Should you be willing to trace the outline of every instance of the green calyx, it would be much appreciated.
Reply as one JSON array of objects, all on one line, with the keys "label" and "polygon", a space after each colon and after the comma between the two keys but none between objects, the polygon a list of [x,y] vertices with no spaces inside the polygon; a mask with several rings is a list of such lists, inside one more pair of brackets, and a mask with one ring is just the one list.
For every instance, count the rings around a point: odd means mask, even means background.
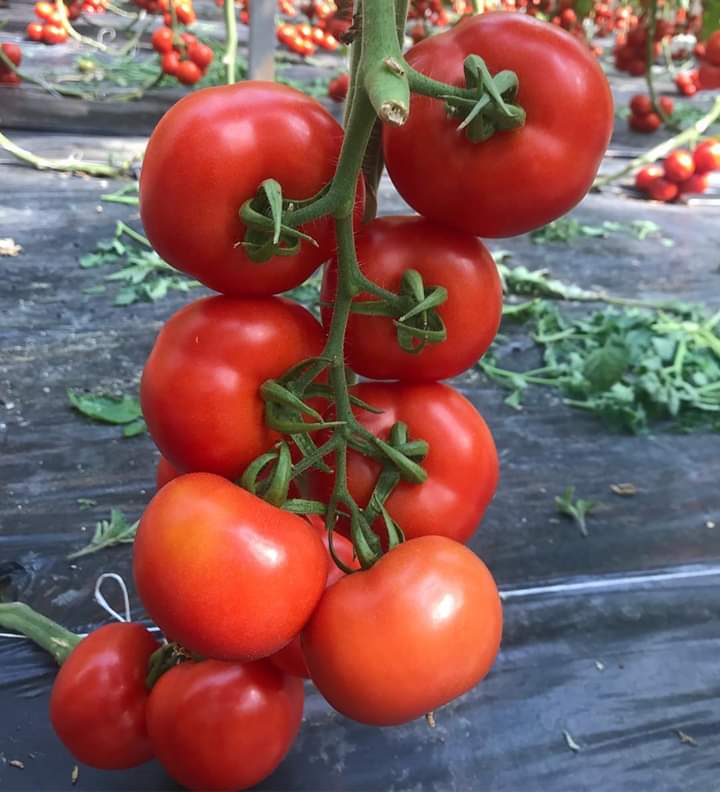
[{"label": "green calyx", "polygon": [[440,286],[425,287],[420,273],[409,268],[403,275],[400,291],[395,299],[385,299],[353,302],[351,309],[354,313],[393,317],[398,344],[406,352],[417,355],[429,344],[439,343],[447,339],[446,327],[436,308],[447,300],[447,290]]},{"label": "green calyx", "polygon": [[438,98],[444,99],[449,114],[463,119],[458,128],[464,130],[469,140],[474,143],[485,141],[498,132],[519,128],[524,125],[526,117],[524,109],[514,103],[519,89],[519,80],[513,71],[499,71],[495,76],[491,75],[483,59],[477,55],[469,55],[464,62],[466,89],[472,96],[462,96],[454,94],[442,95]]},{"label": "green calyx", "polygon": [[310,236],[283,222],[284,213],[293,209],[294,203],[283,199],[281,185],[272,178],[262,182],[256,195],[241,206],[239,213],[240,219],[246,227],[245,239],[238,244],[243,246],[249,258],[256,263],[264,263],[276,256],[292,256],[297,254],[303,241],[317,246],[317,242]]}]

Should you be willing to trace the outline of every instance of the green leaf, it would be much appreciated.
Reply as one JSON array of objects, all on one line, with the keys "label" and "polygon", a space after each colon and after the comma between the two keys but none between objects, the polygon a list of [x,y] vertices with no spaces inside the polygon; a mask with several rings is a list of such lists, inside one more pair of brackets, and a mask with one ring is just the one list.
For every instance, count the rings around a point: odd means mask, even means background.
[{"label": "green leaf", "polygon": [[607,390],[622,378],[629,362],[629,355],[626,347],[620,340],[611,338],[607,341],[603,347],[594,351],[587,357],[583,370],[583,374],[594,390],[601,391]]},{"label": "green leaf", "polygon": [[72,406],[84,415],[98,421],[114,424],[125,424],[133,422],[142,417],[142,413],[138,398],[128,395],[119,396],[102,394],[87,394],[71,390],[67,390],[67,395]]},{"label": "green leaf", "polygon": [[555,496],[555,502],[557,511],[561,514],[572,518],[576,523],[582,536],[586,537],[589,535],[586,524],[586,517],[597,505],[595,502],[581,499],[573,500],[575,488],[569,485],[564,491],[561,496]]},{"label": "green leaf", "polygon": [[140,521],[130,524],[120,510],[113,508],[111,512],[110,520],[103,520],[96,523],[95,533],[90,543],[86,546],[79,550],[67,555],[68,561],[98,552],[114,545],[133,542]]}]

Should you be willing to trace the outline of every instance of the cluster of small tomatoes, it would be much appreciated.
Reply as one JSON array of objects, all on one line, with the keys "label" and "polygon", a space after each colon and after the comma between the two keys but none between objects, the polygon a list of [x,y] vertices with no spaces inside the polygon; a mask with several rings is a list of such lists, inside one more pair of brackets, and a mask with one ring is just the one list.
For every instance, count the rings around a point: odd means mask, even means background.
[{"label": "cluster of small tomatoes", "polygon": [[[650,96],[645,94],[637,94],[631,98],[629,105],[630,110],[630,114],[628,118],[628,124],[631,129],[638,132],[651,133],[659,129],[662,124],[661,116],[654,109]],[[665,116],[670,117],[674,110],[674,104],[671,98],[663,96],[658,98],[658,104],[660,109]]]},{"label": "cluster of small tomatoes", "polygon": [[314,54],[319,47],[331,51],[337,50],[339,46],[338,40],[330,33],[321,27],[305,23],[296,24],[284,23],[277,26],[276,33],[278,41],[294,53],[306,56]]},{"label": "cluster of small tomatoes", "polygon": [[[621,34],[616,37],[614,51],[614,62],[617,69],[628,73],[632,76],[641,76],[645,73],[647,60],[647,20],[643,17],[628,29],[627,34]],[[662,52],[662,40],[673,35],[673,23],[658,18],[656,23],[654,39],[651,52],[654,61]]]},{"label": "cluster of small tomatoes", "polygon": [[635,187],[655,201],[670,202],[685,194],[698,194],[707,191],[709,173],[720,169],[720,141],[710,139],[701,143],[691,152],[685,149],[677,149],[671,152],[661,164],[651,164],[641,169],[637,174],[635,180]]},{"label": "cluster of small tomatoes", "polygon": [[[135,5],[152,14],[163,14],[163,18],[166,25],[171,25],[172,21],[172,14],[170,4],[170,0],[134,0]],[[194,9],[192,0],[174,0],[174,8],[176,17],[178,22],[183,25],[192,25],[196,20],[196,14]]]},{"label": "cluster of small tomatoes", "polygon": [[[468,145],[442,101],[416,95],[406,126],[383,128],[384,159],[398,192],[420,216],[383,217],[361,224],[365,187],[358,177],[353,217],[335,222],[328,214],[299,226],[316,241],[257,265],[249,256],[240,207],[253,200],[265,179],[276,179],[286,199],[300,202],[319,194],[334,178],[344,131],[317,100],[280,84],[250,81],[193,92],[174,105],[158,123],[147,146],[140,178],[140,214],[146,234],[161,258],[218,293],[186,304],[163,324],[143,370],[140,396],[149,433],[161,454],[156,492],[142,516],[133,548],[133,579],[146,612],[172,644],[163,650],[176,660],[148,690],[144,678],[157,664],[158,643],[141,624],[105,626],[83,640],[63,665],[52,692],[51,717],[58,734],[76,758],[98,767],[130,767],[155,756],[177,782],[193,789],[235,790],[251,786],[275,770],[300,729],[306,676],[337,712],[362,723],[386,727],[419,718],[473,688],[489,672],[500,645],[503,615],[496,585],[485,564],[464,545],[477,529],[498,484],[498,454],[490,431],[474,404],[443,380],[465,371],[489,348],[502,316],[502,287],[494,261],[480,237],[509,237],[543,225],[576,205],[590,188],[613,129],[612,96],[602,71],[591,54],[563,31],[522,15],[480,15],[416,46],[405,55],[413,67],[450,85],[462,84],[466,56],[481,51],[492,73],[512,69],[521,83],[529,124],[506,137],[501,131],[491,145]],[[367,436],[403,447],[425,439],[424,483],[399,482],[384,503],[385,514],[403,529],[405,541],[390,547],[368,568],[360,568],[347,533],[352,504],[365,510],[384,467],[379,460],[352,447],[341,457],[347,494],[330,538],[321,520],[294,514],[236,484],[249,465],[290,441],[266,424],[262,385],[323,355],[339,288],[336,233],[350,233],[364,278],[397,295],[410,269],[428,286],[446,289],[446,301],[435,308],[447,338],[409,353],[398,345],[395,317],[351,312],[345,336],[344,363],[368,381],[351,387],[349,408]],[[292,481],[300,496],[327,505],[336,486],[336,457],[331,453]],[[297,302],[277,296],[302,283],[324,264],[320,320]],[[536,156],[538,134],[554,142],[544,154],[546,167],[529,172],[516,165]],[[368,520],[381,543],[387,541],[387,522],[378,512]],[[325,420],[335,420],[335,407],[319,393],[315,408]],[[311,432],[318,448],[331,440],[326,424]],[[351,297],[356,304],[378,298],[362,292]]]},{"label": "cluster of small tomatoes", "polygon": [[29,40],[37,42],[42,42],[49,45],[64,43],[68,37],[68,33],[65,27],[63,16],[53,3],[42,0],[34,5],[35,14],[41,21],[28,23],[26,30],[26,35]]},{"label": "cluster of small tomatoes", "polygon": [[720,88],[720,31],[716,31],[708,37],[706,42],[697,44],[694,49],[694,54],[700,64],[698,68],[678,73],[675,78],[675,83],[680,93],[686,96],[692,96],[700,90],[711,90]]},{"label": "cluster of small tomatoes", "polygon": [[176,77],[179,82],[185,85],[192,85],[198,82],[205,74],[213,59],[214,54],[212,48],[201,42],[193,35],[187,32],[177,34],[169,27],[163,26],[156,29],[153,33],[151,39],[152,46],[161,57],[161,67],[164,73]]},{"label": "cluster of small tomatoes", "polygon": [[[15,67],[19,67],[22,61],[22,51],[18,45],[11,43],[4,43],[0,45],[0,49],[7,59],[13,63]],[[11,85],[15,86],[20,84],[21,79],[15,71],[0,60],[0,85]]]}]

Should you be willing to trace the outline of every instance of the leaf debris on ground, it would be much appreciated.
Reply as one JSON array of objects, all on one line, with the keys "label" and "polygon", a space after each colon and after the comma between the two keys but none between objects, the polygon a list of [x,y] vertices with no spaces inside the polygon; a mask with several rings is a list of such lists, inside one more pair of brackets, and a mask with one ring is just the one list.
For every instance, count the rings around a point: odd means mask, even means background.
[{"label": "leaf debris on ground", "polygon": [[8,765],[14,768],[19,769],[25,769],[25,764],[21,760],[15,759],[13,759],[8,761]]},{"label": "leaf debris on ground", "polygon": [[22,246],[18,244],[11,238],[0,238],[0,256],[6,256],[13,257],[19,255],[23,250]]},{"label": "leaf debris on ground", "polygon": [[71,772],[71,783],[73,786],[76,785],[79,777],[79,767],[78,765],[74,765]]},{"label": "leaf debris on ground", "polygon": [[68,560],[72,560],[89,555],[119,544],[133,543],[139,522],[139,520],[131,524],[120,510],[113,508],[109,520],[97,521],[94,535],[90,543],[81,549],[65,556]]},{"label": "leaf debris on ground", "polygon": [[690,745],[694,747],[698,747],[698,742],[691,736],[686,733],[680,729],[676,729],[675,732],[681,743],[684,744]]},{"label": "leaf debris on ground", "polygon": [[625,234],[633,237],[641,241],[650,238],[656,239],[664,246],[669,247],[673,245],[673,241],[663,236],[659,225],[653,221],[645,220],[634,220],[628,223],[613,221],[605,221],[598,225],[583,223],[573,217],[562,217],[544,226],[529,233],[529,237],[534,244],[542,244],[555,242],[568,243],[580,237],[606,238],[613,234]]},{"label": "leaf debris on ground", "polygon": [[123,426],[123,436],[132,437],[146,432],[147,427],[142,415],[140,403],[137,397],[127,394],[121,395],[85,393],[68,389],[67,394],[71,406],[85,416],[97,421],[110,424]]},{"label": "leaf debris on ground", "polygon": [[577,525],[582,536],[587,537],[589,536],[586,523],[586,517],[591,511],[597,507],[597,503],[589,500],[579,499],[574,500],[575,487],[569,485],[564,491],[561,496],[555,496],[555,502],[556,508],[559,513],[573,519]]},{"label": "leaf debris on ground", "polygon": [[615,495],[627,497],[637,495],[637,487],[632,483],[628,482],[626,483],[618,483],[610,485],[610,489]]}]

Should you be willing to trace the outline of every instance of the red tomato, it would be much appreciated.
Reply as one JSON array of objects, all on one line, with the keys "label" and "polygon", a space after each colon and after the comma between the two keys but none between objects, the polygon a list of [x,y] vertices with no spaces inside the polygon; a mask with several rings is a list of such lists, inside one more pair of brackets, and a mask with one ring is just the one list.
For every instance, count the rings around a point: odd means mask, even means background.
[{"label": "red tomato", "polygon": [[[310,677],[302,650],[299,634],[285,647],[269,658],[272,663],[285,672],[297,676],[306,678]],[[332,585],[345,574],[337,565],[330,554],[328,534],[322,519],[313,515],[308,518],[312,526],[318,533],[328,553],[329,561],[326,588]],[[356,569],[360,568],[359,561],[355,558],[353,544],[345,537],[335,531],[333,535],[333,547],[335,554],[346,566]]]},{"label": "red tomato", "polygon": [[265,661],[244,664],[206,660],[179,664],[164,674],[153,688],[148,707],[148,729],[157,758],[172,778],[186,788],[193,790],[237,790],[252,787],[266,777],[279,765],[296,737],[302,717],[304,698],[303,684],[300,679],[286,675]]},{"label": "red tomato", "polygon": [[173,76],[177,74],[180,64],[179,54],[174,49],[168,52],[163,54],[161,58],[161,68],[165,73]]},{"label": "red tomato", "polygon": [[66,41],[68,35],[65,29],[58,24],[45,24],[43,31],[43,40],[45,43],[50,45],[62,43]]},{"label": "red tomato", "polygon": [[179,476],[157,492],[143,514],[134,544],[133,561],[137,590],[149,615],[167,636],[200,656],[223,659],[252,660],[270,655],[285,646],[302,629],[324,590],[328,569],[327,554],[315,531],[300,517],[278,509],[219,476],[202,472]]},{"label": "red tomato", "polygon": [[645,74],[646,68],[646,63],[644,59],[637,58],[630,61],[627,68],[628,73],[632,76],[641,76]]},{"label": "red tomato", "polygon": [[693,154],[693,158],[695,166],[695,172],[698,174],[708,173],[712,171],[720,169],[720,140],[707,140],[697,146]]},{"label": "red tomato", "polygon": [[589,190],[609,141],[613,126],[613,102],[607,79],[589,50],[567,33],[523,14],[493,13],[464,18],[455,28],[419,43],[406,54],[410,65],[435,79],[459,86],[464,85],[463,60],[470,53],[481,53],[492,74],[511,68],[519,77],[518,103],[527,111],[527,121],[521,129],[497,133],[490,140],[475,144],[457,131],[458,119],[448,117],[442,101],[418,95],[412,96],[410,118],[402,128],[384,128],[385,159],[391,179],[404,199],[420,214],[451,227],[484,237],[509,237],[546,224],[574,207]]},{"label": "red tomato", "polygon": [[261,264],[250,261],[241,244],[246,231],[237,214],[243,203],[254,196],[262,181],[273,177],[281,183],[285,198],[306,199],[317,193],[333,176],[342,140],[342,130],[329,113],[315,100],[291,88],[272,83],[250,82],[204,89],[182,99],[167,112],[153,132],[144,158],[140,184],[140,209],[147,236],[163,259],[218,291],[237,296],[265,295],[285,291],[303,282],[332,253],[334,242],[332,220],[327,217],[301,228],[319,243],[319,248],[305,242],[297,256],[279,256]]},{"label": "red tomato", "polygon": [[674,111],[674,105],[673,100],[669,97],[665,96],[661,96],[658,100],[659,105],[662,110],[667,116],[671,116]]},{"label": "red tomato", "polygon": [[170,52],[173,48],[173,32],[170,28],[162,26],[154,31],[151,37],[151,42],[154,49],[160,54]]},{"label": "red tomato", "polygon": [[[393,379],[417,381],[430,381],[453,377],[470,367],[486,352],[498,330],[502,309],[502,288],[496,266],[488,250],[477,238],[454,231],[424,218],[414,216],[380,218],[364,226],[356,238],[356,248],[360,267],[370,280],[389,290],[398,292],[405,269],[414,269],[422,275],[425,286],[444,286],[448,292],[448,299],[436,310],[446,325],[447,339],[441,343],[429,344],[419,353],[406,353],[397,342],[393,318],[351,314],[347,330],[345,351],[348,364],[360,375],[374,379]],[[324,323],[329,326],[337,282],[337,269],[334,261],[326,270],[321,296]],[[375,298],[363,292],[355,298],[364,301]]]},{"label": "red tomato", "polygon": [[202,76],[202,72],[196,63],[191,60],[182,60],[177,69],[176,76],[179,82],[185,85],[192,85],[198,82]]},{"label": "red tomato", "polygon": [[663,177],[664,173],[663,166],[656,164],[652,164],[643,168],[636,174],[635,181],[635,185],[637,189],[643,192],[647,192],[652,182],[659,178]]},{"label": "red tomato", "polygon": [[663,166],[666,179],[672,182],[679,183],[688,179],[693,175],[695,168],[692,154],[688,151],[684,149],[676,149],[670,153],[663,162]]},{"label": "red tomato", "polygon": [[709,185],[708,174],[698,174],[696,173],[687,180],[678,184],[680,194],[698,194],[706,192]]},{"label": "red tomato", "polygon": [[212,63],[214,55],[211,47],[201,43],[197,43],[188,47],[188,56],[199,68],[204,70]]},{"label": "red tomato", "polygon": [[26,37],[32,41],[38,42],[43,40],[43,24],[36,22],[32,22],[27,25],[26,31]]},{"label": "red tomato", "polygon": [[16,73],[9,71],[0,71],[0,84],[8,85],[17,86],[21,84],[21,78]]},{"label": "red tomato", "polygon": [[56,12],[55,4],[42,0],[39,2],[35,3],[34,8],[35,14],[41,19],[48,21],[55,16]]},{"label": "red tomato", "polygon": [[265,380],[279,376],[296,363],[319,354],[323,346],[324,336],[320,325],[308,311],[299,305],[279,298],[241,299],[218,296],[199,300],[183,308],[171,317],[161,330],[145,366],[141,383],[141,403],[151,436],[162,454],[179,470],[212,472],[236,480],[250,462],[273,445],[279,436],[264,423],[264,404],[258,389]]},{"label": "red tomato", "polygon": [[165,457],[161,456],[158,463],[156,471],[156,491],[162,488],[165,484],[183,474],[175,468]]},{"label": "red tomato", "polygon": [[720,31],[717,30],[712,33],[705,43],[705,58],[709,64],[720,67]]},{"label": "red tomato", "polygon": [[[401,482],[386,502],[387,508],[409,539],[424,535],[444,535],[460,542],[465,541],[474,533],[495,491],[499,475],[499,462],[491,433],[483,419],[471,403],[451,387],[438,383],[416,384],[394,383],[362,383],[351,391],[366,403],[383,410],[380,415],[356,408],[356,414],[361,424],[377,436],[387,440],[391,426],[399,420],[407,423],[411,439],[425,439],[429,444],[429,453],[422,464],[428,474],[427,482],[419,485]],[[366,505],[381,469],[378,463],[351,450],[348,454],[348,482],[350,492],[359,504]],[[327,500],[333,477],[316,471],[311,476],[312,486],[320,500]],[[382,521],[378,520],[374,528],[384,537]]]},{"label": "red tomato", "polygon": [[633,96],[630,102],[629,106],[632,113],[638,116],[643,116],[653,112],[652,102],[648,94],[639,94]]},{"label": "red tomato", "polygon": [[416,718],[443,705],[474,687],[489,671],[499,650],[502,628],[502,609],[495,582],[484,563],[464,546],[441,536],[427,536],[403,543],[381,558],[372,568],[343,578],[326,592],[302,635],[303,648],[314,684],[335,709],[354,720],[373,725],[396,725]]},{"label": "red tomato", "polygon": [[141,624],[113,623],[95,630],[80,642],[62,665],[54,683],[50,699],[50,717],[54,730],[65,746],[76,759],[95,768],[106,769],[122,769],[136,766],[151,759],[153,754],[146,728],[146,708],[148,693],[145,683],[149,658],[160,645]]},{"label": "red tomato", "polygon": [[720,88],[720,66],[715,66],[708,62],[702,62],[698,71],[698,79],[699,87],[705,90],[712,90]]},{"label": "red tomato", "polygon": [[[20,47],[13,43],[3,43],[0,47],[5,55],[15,66],[20,66],[22,59],[22,52]],[[0,70],[6,68],[4,64],[0,63]]]},{"label": "red tomato", "polygon": [[653,200],[664,202],[669,202],[675,199],[679,193],[679,188],[677,184],[664,178],[660,178],[653,181],[648,188],[648,195]]},{"label": "red tomato", "polygon": [[328,83],[328,96],[335,101],[341,102],[346,98],[348,91],[350,78],[348,73],[344,73]]},{"label": "red tomato", "polygon": [[659,116],[655,113],[650,113],[644,116],[630,115],[628,121],[629,127],[635,131],[640,132],[651,133],[657,130],[661,126],[662,122]]}]

